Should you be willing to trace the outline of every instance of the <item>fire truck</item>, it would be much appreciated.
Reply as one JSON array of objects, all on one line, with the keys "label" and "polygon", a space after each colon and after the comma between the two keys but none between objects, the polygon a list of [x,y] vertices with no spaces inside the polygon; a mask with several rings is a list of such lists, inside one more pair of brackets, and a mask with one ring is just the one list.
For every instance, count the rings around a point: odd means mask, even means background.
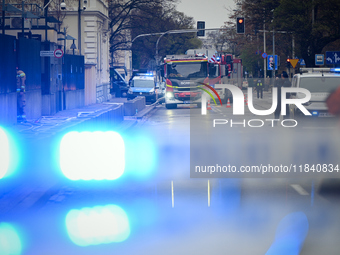
[{"label": "fire truck", "polygon": [[201,108],[201,100],[202,90],[200,89],[205,82],[208,82],[208,58],[203,54],[196,54],[194,55],[189,54],[185,55],[167,55],[164,60],[164,76],[166,80],[166,84],[165,105],[167,109],[176,109],[178,104],[196,104]]},{"label": "fire truck", "polygon": [[[220,98],[222,103],[227,103],[228,99],[232,100],[232,95],[230,91],[226,89],[218,84],[228,84],[229,82],[228,78],[229,78],[232,72],[233,64],[232,66],[233,58],[232,54],[224,54],[220,55],[216,50],[212,49],[189,49],[185,54],[204,54],[208,59],[208,78],[204,82],[209,85],[215,89]],[[217,98],[216,94],[212,94],[215,99]]]},{"label": "fire truck", "polygon": [[230,78],[233,70],[233,55],[231,54],[225,53],[221,53],[220,56],[221,66],[222,64],[225,68],[225,72],[227,77]]}]

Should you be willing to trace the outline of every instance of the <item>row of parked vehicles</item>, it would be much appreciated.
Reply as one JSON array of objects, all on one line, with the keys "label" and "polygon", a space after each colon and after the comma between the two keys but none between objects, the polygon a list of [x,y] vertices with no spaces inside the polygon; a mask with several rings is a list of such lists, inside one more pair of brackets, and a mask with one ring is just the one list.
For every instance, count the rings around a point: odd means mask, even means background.
[{"label": "row of parked vehicles", "polygon": [[[232,103],[232,94],[220,90],[213,85],[220,82],[219,66],[215,63],[207,65],[208,59],[204,56],[187,56],[184,60],[182,56],[166,56],[164,69],[165,71],[163,80],[161,80],[153,74],[147,73],[142,73],[136,74],[128,83],[124,78],[116,69],[111,74],[111,82],[113,89],[118,97],[125,97],[132,99],[138,96],[145,96],[147,102],[154,103],[160,98],[164,98],[166,108],[176,108],[177,104],[196,103],[192,100],[196,100],[199,107],[201,90],[197,89],[197,91],[192,89],[193,83],[208,84],[215,87],[218,93],[225,103],[228,98]],[[302,68],[300,73],[294,75],[292,82],[292,88],[306,88],[311,94],[311,100],[303,105],[314,117],[326,117],[330,116],[326,103],[328,96],[340,86],[340,68]],[[291,118],[296,118],[303,115],[299,109],[294,105],[290,105],[290,114]],[[292,98],[302,98],[306,96],[301,93],[292,93]],[[194,94],[197,94],[195,99]]]},{"label": "row of parked vehicles", "polygon": [[111,82],[112,92],[114,92],[117,97],[127,97],[128,100],[133,99],[138,96],[143,96],[146,98],[146,102],[154,103],[160,98],[164,97],[165,89],[165,82],[160,81],[156,78],[158,77],[152,73],[137,73],[131,78],[129,82],[123,76],[117,69],[111,69]]}]

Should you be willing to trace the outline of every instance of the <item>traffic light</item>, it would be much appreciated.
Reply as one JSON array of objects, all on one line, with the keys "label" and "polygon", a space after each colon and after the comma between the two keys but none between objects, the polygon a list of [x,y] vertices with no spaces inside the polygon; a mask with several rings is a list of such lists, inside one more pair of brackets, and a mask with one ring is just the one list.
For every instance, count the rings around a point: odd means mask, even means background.
[{"label": "traffic light", "polygon": [[[197,29],[205,29],[205,22],[203,21],[197,21]],[[197,36],[201,36],[204,37],[205,35],[205,30],[200,30],[198,31],[197,32]]]},{"label": "traffic light", "polygon": [[244,34],[245,32],[245,21],[244,17],[238,17],[237,19],[237,23],[236,25],[237,29],[237,33],[240,34]]},{"label": "traffic light", "polygon": [[291,66],[290,59],[288,58],[286,63],[286,67],[289,69]]}]

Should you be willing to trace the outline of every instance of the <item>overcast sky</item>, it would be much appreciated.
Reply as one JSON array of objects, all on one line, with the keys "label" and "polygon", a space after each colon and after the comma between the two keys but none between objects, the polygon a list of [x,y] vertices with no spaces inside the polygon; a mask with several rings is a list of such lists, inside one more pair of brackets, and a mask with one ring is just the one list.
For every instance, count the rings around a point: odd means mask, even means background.
[{"label": "overcast sky", "polygon": [[228,18],[228,11],[225,9],[231,7],[229,8],[235,9],[235,5],[234,0],[180,0],[181,2],[177,5],[177,10],[185,13],[185,14],[194,18],[195,22],[200,21],[205,21],[205,28],[219,28],[224,25],[224,23]]}]

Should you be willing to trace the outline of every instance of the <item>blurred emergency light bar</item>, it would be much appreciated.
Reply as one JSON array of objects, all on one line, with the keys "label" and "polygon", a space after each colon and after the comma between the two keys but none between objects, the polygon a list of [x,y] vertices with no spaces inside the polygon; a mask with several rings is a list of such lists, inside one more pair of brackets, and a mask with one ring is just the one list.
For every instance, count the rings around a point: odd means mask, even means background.
[{"label": "blurred emergency light bar", "polygon": [[61,170],[66,177],[71,180],[113,180],[119,178],[124,173],[125,165],[125,147],[123,139],[118,133],[111,131],[104,132],[100,131],[90,132],[84,131],[86,132],[70,132],[63,136],[60,145],[60,166]]},{"label": "blurred emergency light bar", "polygon": [[10,224],[5,222],[1,222],[0,225],[0,254],[8,255],[10,254],[17,255],[22,254],[22,245],[19,234],[18,233],[16,229]]},{"label": "blurred emergency light bar", "polygon": [[4,177],[6,174],[9,168],[10,158],[10,154],[9,141],[7,136],[4,130],[0,127],[0,179]]},{"label": "blurred emergency light bar", "polygon": [[98,206],[91,208],[86,207],[79,210],[76,209],[70,210],[66,217],[66,226],[68,234],[73,243],[79,246],[84,246],[104,244],[115,242],[123,242],[130,236],[130,226],[128,217],[123,209],[116,205],[107,205],[105,206]]}]

